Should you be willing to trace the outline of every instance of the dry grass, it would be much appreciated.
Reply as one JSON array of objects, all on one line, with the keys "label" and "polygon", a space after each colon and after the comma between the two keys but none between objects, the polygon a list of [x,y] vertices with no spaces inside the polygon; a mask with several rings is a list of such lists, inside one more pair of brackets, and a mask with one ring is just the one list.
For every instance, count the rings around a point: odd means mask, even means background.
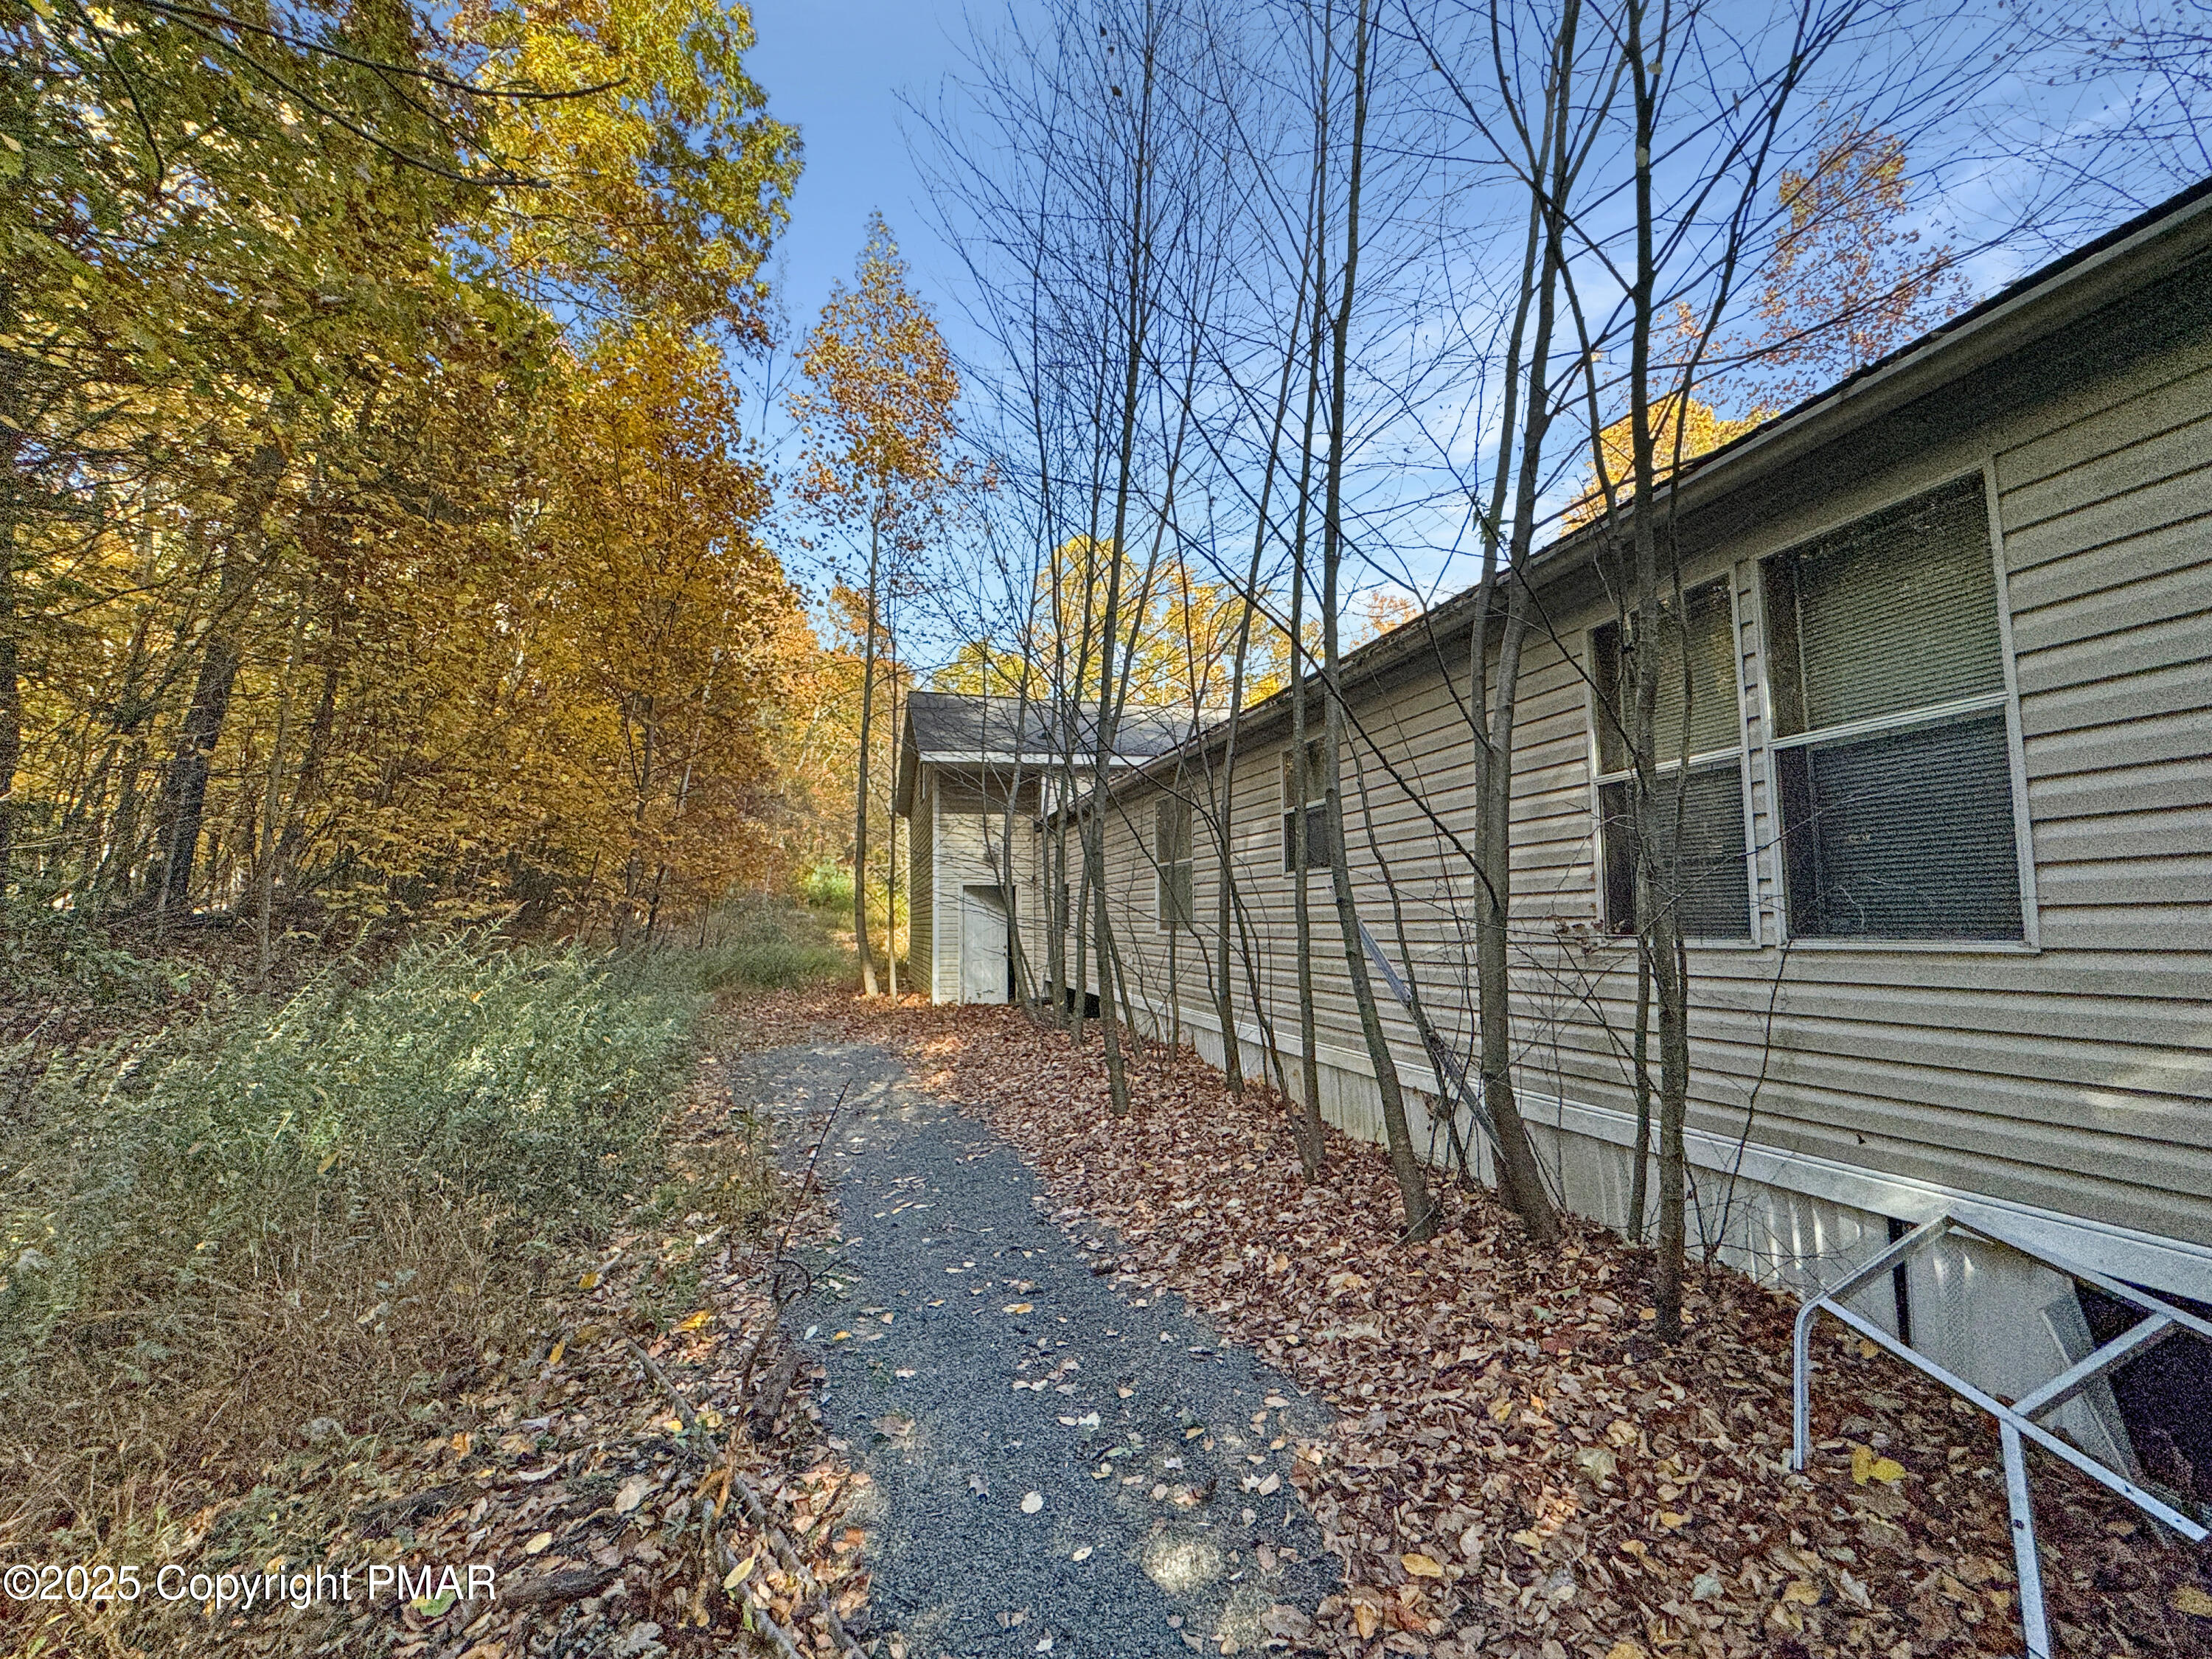
[{"label": "dry grass", "polygon": [[419,1411],[468,1383],[492,1353],[517,1346],[550,1261],[602,1231],[659,1172],[661,1115],[704,995],[662,969],[459,942],[410,951],[367,989],[326,979],[280,1005],[236,1004],[185,1029],[94,1049],[47,1070],[3,1149],[10,1176],[0,1194],[0,1460],[11,1472],[0,1503],[0,1555],[113,1553],[184,1514],[251,1487],[268,1466],[316,1440],[404,1433]]}]

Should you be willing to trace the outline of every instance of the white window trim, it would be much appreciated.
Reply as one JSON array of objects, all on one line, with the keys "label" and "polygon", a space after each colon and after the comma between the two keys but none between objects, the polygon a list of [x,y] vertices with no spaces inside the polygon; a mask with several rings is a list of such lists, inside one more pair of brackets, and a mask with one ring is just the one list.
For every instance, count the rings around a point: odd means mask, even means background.
[{"label": "white window trim", "polygon": [[[1692,771],[1733,758],[1737,762],[1739,795],[1743,817],[1747,933],[1745,937],[1684,935],[1685,945],[1699,950],[1755,951],[1764,948],[1763,912],[1759,901],[1759,851],[1752,795],[1751,745],[1747,730],[1750,702],[1743,666],[1743,618],[1739,561],[1711,575],[1682,583],[1684,596],[1717,582],[1724,584],[1729,605],[1729,659],[1737,704],[1737,742],[1733,747],[1692,753],[1686,762],[1670,760],[1658,763],[1655,769],[1663,776],[1685,763]],[[1592,896],[1601,931],[1608,940],[1626,944],[1635,934],[1611,933],[1611,919],[1606,915],[1603,787],[1632,780],[1633,769],[1602,771],[1599,708],[1596,696],[1597,634],[1620,620],[1614,616],[1584,630],[1586,763],[1589,772],[1588,805],[1592,829]]]},{"label": "white window trim", "polygon": [[1984,454],[1982,468],[1998,617],[2008,757],[2012,782],[2017,866],[2020,877],[2023,936],[2020,946],[2030,953],[2041,951],[2037,878],[2022,721],[2019,692],[1999,479],[1994,452]]},{"label": "white window trim", "polygon": [[[1995,453],[1990,451],[1976,465],[1892,492],[1874,502],[1796,536],[1751,560],[1759,628],[1762,770],[1775,830],[1762,852],[1771,860],[1777,942],[1791,952],[2031,956],[2041,953],[2026,768]],[[1805,736],[1778,739],[1771,696],[1771,637],[1764,611],[1765,563],[1811,541],[1978,474],[1983,482],[1997,606],[2003,689],[1900,714],[1871,718],[1820,731],[1817,741],[1932,721],[2002,707],[2005,711],[2017,858],[2021,889],[2022,939],[2016,940],[1799,937],[1791,933],[1783,842],[1785,832],[1777,755],[1808,740]]]}]

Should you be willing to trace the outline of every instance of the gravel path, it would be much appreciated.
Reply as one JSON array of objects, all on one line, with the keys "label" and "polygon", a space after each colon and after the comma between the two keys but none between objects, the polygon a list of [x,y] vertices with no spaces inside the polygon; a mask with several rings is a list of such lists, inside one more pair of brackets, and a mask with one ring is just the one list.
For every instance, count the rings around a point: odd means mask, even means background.
[{"label": "gravel path", "polygon": [[1336,1584],[1336,1570],[1288,1481],[1291,1442],[1320,1432],[1328,1413],[1245,1352],[1226,1348],[1176,1299],[1118,1292],[1054,1223],[1040,1183],[1006,1142],[958,1108],[903,1084],[900,1063],[879,1048],[851,1046],[781,1048],[747,1057],[747,1084],[775,1121],[786,1164],[802,1164],[839,1090],[851,1091],[821,1163],[841,1211],[844,1245],[817,1267],[817,1293],[804,1319],[829,1370],[821,1400],[829,1432],[872,1478],[859,1515],[873,1574],[871,1628],[902,1634],[911,1659],[1044,1654],[1104,1659],[1258,1650],[1277,1603],[1306,1613]]}]

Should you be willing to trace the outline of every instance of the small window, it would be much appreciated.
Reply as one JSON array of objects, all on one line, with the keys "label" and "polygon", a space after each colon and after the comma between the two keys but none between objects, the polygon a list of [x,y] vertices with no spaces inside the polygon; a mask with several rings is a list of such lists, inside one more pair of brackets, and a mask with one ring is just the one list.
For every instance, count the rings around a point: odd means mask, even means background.
[{"label": "small window", "polygon": [[[1652,769],[1662,841],[1649,862],[1672,892],[1654,896],[1675,907],[1682,933],[1692,939],[1746,940],[1752,937],[1750,884],[1741,768],[1742,737],[1732,604],[1724,580],[1691,589],[1683,595],[1682,622],[1671,605],[1663,608],[1657,633],[1658,695],[1654,715]],[[1632,624],[1607,623],[1593,633],[1594,714],[1597,729],[1599,837],[1604,917],[1610,932],[1633,933],[1638,829],[1629,732],[1632,728],[1636,659]]]},{"label": "small window", "polygon": [[1193,816],[1191,801],[1180,796],[1166,795],[1156,800],[1154,848],[1156,865],[1156,921],[1160,932],[1192,928],[1195,924],[1193,880]]},{"label": "small window", "polygon": [[[1298,768],[1295,751],[1286,751],[1281,758],[1281,786],[1282,866],[1285,873],[1329,868],[1333,861],[1326,805],[1328,778],[1326,739],[1310,739],[1305,746],[1304,766]],[[1301,859],[1297,835],[1302,822],[1304,829],[1304,855]]]},{"label": "small window", "polygon": [[1840,532],[1766,561],[1763,571],[1776,733],[1774,751],[1789,922],[1796,937],[2020,940],[2024,935],[2002,643],[1984,494],[1978,476],[1869,516]]}]

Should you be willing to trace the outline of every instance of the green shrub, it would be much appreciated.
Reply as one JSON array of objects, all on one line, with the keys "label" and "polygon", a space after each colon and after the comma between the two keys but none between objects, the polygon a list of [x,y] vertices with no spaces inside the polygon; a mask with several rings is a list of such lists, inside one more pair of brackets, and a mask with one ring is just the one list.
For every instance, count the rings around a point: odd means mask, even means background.
[{"label": "green shrub", "polygon": [[719,908],[708,921],[700,948],[674,954],[699,990],[793,988],[845,979],[854,972],[850,953],[835,943],[815,916],[787,905],[747,899]]},{"label": "green shrub", "polygon": [[88,921],[80,911],[40,902],[37,895],[0,896],[0,999],[22,1006],[57,1000],[103,1006],[117,1004],[158,1006],[189,988],[191,970],[179,964],[148,962],[114,943],[105,928]]},{"label": "green shrub", "polygon": [[854,878],[850,868],[825,860],[802,872],[799,884],[801,895],[807,906],[835,912],[850,912],[854,896]]}]

